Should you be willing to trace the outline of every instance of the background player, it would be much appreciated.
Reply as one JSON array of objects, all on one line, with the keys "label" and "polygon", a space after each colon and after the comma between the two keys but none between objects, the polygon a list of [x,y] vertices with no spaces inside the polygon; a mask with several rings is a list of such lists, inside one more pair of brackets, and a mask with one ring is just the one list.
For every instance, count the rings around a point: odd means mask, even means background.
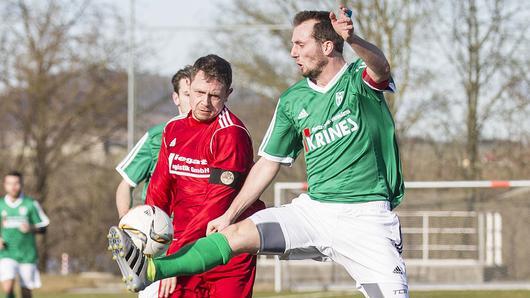
[{"label": "background player", "polygon": [[[148,185],[157,161],[160,148],[162,133],[166,124],[165,122],[150,128],[136,144],[131,151],[118,165],[115,169],[119,172],[123,179],[118,186],[116,193],[116,204],[118,212],[120,218],[127,213],[131,206],[132,202],[132,191],[139,183],[145,182],[141,198],[144,203]],[[187,114],[190,110],[189,105],[189,90],[191,66],[187,66],[175,73],[171,80],[173,88],[172,99],[178,109],[179,115]]]},{"label": "background player", "polygon": [[32,296],[31,290],[37,288],[41,287],[40,275],[37,266],[37,262],[38,258],[35,237],[35,233],[44,233],[49,223],[49,220],[38,203],[38,202],[29,197],[25,196],[22,191],[23,183],[23,177],[21,173],[14,171],[7,174],[4,178],[4,187],[6,194],[0,201],[0,280],[2,284],[2,288],[8,298],[15,297],[14,292],[15,280],[18,275],[21,288],[22,297],[27,298]]},{"label": "background player", "polygon": [[[116,169],[123,178],[116,190],[116,204],[118,212],[120,218],[128,212],[132,204],[132,194],[134,187],[145,181],[141,197],[143,202],[145,202],[146,192],[157,161],[161,143],[162,133],[166,123],[161,123],[149,129],[138,142],[129,153],[119,164]],[[173,75],[171,81],[173,88],[172,99],[178,109],[180,115],[185,115],[190,111],[189,100],[189,89],[191,73],[191,66],[186,66]],[[176,278],[170,278],[163,281],[159,289],[159,284],[156,283],[140,293],[139,297],[167,297],[175,290],[176,282]]]},{"label": "background player", "polygon": [[[306,78],[293,85],[280,98],[274,116],[260,149],[261,157],[253,167],[246,182],[230,207],[223,215],[209,224],[208,231],[219,231],[199,240],[170,256],[158,259],[147,258],[147,269],[136,277],[143,281],[155,280],[169,276],[193,274],[224,263],[240,253],[276,254],[287,259],[301,259],[332,260],[342,265],[355,280],[358,288],[366,297],[408,297],[408,290],[405,265],[401,256],[401,238],[398,218],[391,210],[401,202],[404,194],[404,187],[393,119],[384,99],[383,91],[393,91],[393,86],[388,61],[378,48],[354,34],[350,11],[341,6],[339,19],[334,13],[313,11],[299,12],[294,19],[291,55]],[[301,150],[305,151],[309,189],[307,194],[303,194],[284,207],[267,209],[256,213],[246,220],[229,226],[265,189],[272,181],[282,164],[291,164]],[[345,61],[342,54],[344,40],[348,43],[361,59],[349,65]],[[124,239],[126,248],[134,247],[129,240]]]}]

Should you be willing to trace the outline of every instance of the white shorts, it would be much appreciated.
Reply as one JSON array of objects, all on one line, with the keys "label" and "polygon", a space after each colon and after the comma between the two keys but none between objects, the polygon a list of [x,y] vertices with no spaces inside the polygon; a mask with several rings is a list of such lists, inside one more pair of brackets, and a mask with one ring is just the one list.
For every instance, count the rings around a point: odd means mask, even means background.
[{"label": "white shorts", "polygon": [[[408,297],[408,291],[405,265],[401,255],[402,244],[399,220],[396,214],[390,210],[390,205],[388,201],[377,201],[362,203],[327,203],[313,200],[306,194],[302,194],[290,203],[278,208],[268,208],[254,214],[250,218],[256,225],[260,234],[262,249],[268,249],[264,243],[271,239],[269,246],[273,247],[279,243],[284,244],[285,249],[282,253],[278,253],[282,259],[312,259],[322,261],[332,260],[345,267],[347,271],[356,281],[358,289],[368,297]],[[278,225],[279,227],[264,228],[267,224]],[[283,240],[279,238],[278,234],[283,234]]]},{"label": "white shorts", "polygon": [[12,259],[6,258],[2,258],[0,261],[0,281],[14,280],[18,274],[20,281],[21,287],[31,289],[40,288],[41,284],[40,275],[38,270],[36,264],[20,263]]},{"label": "white shorts", "polygon": [[159,287],[160,285],[160,280],[156,281],[147,287],[143,290],[138,293],[138,297],[141,298],[158,298]]}]

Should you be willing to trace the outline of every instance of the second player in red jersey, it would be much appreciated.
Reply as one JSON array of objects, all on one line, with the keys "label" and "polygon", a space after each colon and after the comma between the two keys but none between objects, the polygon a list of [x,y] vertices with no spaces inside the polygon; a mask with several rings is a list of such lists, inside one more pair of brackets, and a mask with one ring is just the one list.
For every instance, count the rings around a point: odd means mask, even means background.
[{"label": "second player in red jersey", "polygon": [[[186,115],[175,117],[165,126],[158,162],[148,189],[146,203],[160,207],[169,214],[173,214],[174,240],[168,251],[168,255],[175,252],[184,245],[205,236],[206,228],[209,221],[223,214],[237,194],[253,163],[253,151],[250,136],[244,125],[224,104],[230,93],[231,73],[229,77],[217,77],[215,69],[230,64],[219,57],[210,55],[200,58],[195,62],[190,95],[191,112]],[[232,259],[229,263],[199,275],[178,278],[176,290],[170,297],[251,297],[255,274],[256,256],[245,254]],[[265,206],[259,200],[238,219],[244,219]]]}]

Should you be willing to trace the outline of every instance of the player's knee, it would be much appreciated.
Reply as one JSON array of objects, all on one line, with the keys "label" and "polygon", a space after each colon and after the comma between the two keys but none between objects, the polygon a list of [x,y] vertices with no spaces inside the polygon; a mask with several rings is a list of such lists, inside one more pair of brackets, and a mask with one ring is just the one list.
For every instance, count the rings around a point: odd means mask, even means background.
[{"label": "player's knee", "polygon": [[259,254],[266,255],[283,255],[286,250],[286,242],[284,233],[279,223],[277,222],[264,222],[257,224],[256,228],[257,228],[260,240]]},{"label": "player's knee", "polygon": [[255,225],[251,220],[246,219],[242,221],[235,224],[230,225],[221,232],[227,239],[232,250],[234,254],[249,253],[256,253],[259,248],[259,242],[260,240],[258,232]]},{"label": "player's knee", "polygon": [[14,292],[14,280],[7,280],[2,282],[2,288],[3,292],[7,293]]}]

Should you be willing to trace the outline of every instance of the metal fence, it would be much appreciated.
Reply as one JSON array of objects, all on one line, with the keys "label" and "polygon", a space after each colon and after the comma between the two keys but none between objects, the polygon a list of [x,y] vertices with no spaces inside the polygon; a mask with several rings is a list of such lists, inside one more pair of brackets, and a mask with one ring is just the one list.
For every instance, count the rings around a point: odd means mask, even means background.
[{"label": "metal fence", "polygon": [[[405,210],[398,209],[404,242],[404,253],[409,279],[413,282],[452,283],[460,281],[481,283],[485,281],[487,275],[500,270],[507,270],[503,260],[503,218],[500,212],[488,210],[480,211],[446,210],[410,210],[406,207]],[[295,290],[299,288],[329,289],[353,286],[351,279],[341,266],[331,263],[322,263],[310,260],[294,261],[281,261],[276,257],[260,256],[258,263],[258,282],[272,282],[276,291],[288,289]],[[521,180],[517,181],[426,181],[405,183],[407,189],[425,190],[440,189],[444,192],[455,189],[472,188],[505,189],[530,187],[530,181]],[[274,192],[274,205],[278,206],[287,203],[298,194],[307,190],[307,184],[300,182],[275,183]]]}]

